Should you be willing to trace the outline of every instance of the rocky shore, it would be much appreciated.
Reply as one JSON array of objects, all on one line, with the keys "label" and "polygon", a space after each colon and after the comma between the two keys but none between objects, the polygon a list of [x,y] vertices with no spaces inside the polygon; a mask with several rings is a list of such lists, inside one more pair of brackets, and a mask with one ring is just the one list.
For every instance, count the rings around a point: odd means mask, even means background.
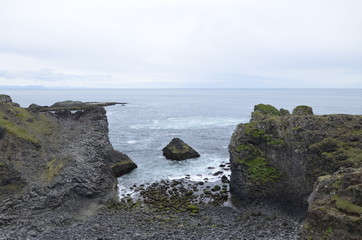
[{"label": "rocky shore", "polygon": [[[139,185],[135,184],[129,193],[118,198],[117,177],[130,171],[137,166],[128,156],[113,149],[108,137],[108,124],[103,103],[64,102],[45,108],[34,104],[25,109],[12,102],[9,96],[0,94],[0,239],[360,239],[362,222],[361,166],[362,158],[362,117],[349,115],[314,116],[312,109],[306,106],[297,107],[291,115],[287,110],[278,110],[269,105],[257,105],[253,111],[251,123],[238,125],[230,143],[230,162],[212,167],[219,178],[217,182],[210,182],[206,179],[195,182],[188,178]],[[231,169],[231,178],[229,183],[229,165]]]}]

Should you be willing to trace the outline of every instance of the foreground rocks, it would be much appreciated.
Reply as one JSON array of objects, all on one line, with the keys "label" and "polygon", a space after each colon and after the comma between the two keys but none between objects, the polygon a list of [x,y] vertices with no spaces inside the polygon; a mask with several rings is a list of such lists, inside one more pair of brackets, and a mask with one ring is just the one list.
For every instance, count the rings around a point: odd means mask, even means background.
[{"label": "foreground rocks", "polygon": [[92,215],[107,202],[117,199],[116,178],[112,171],[111,166],[131,161],[122,154],[113,149],[108,137],[108,126],[105,109],[101,107],[90,107],[74,112],[65,110],[61,111],[42,113],[14,106],[14,104],[2,102],[0,108],[0,239],[22,239],[46,231],[50,231],[58,226],[65,225]]},{"label": "foreground rocks", "polygon": [[362,168],[355,169],[350,168],[337,171],[334,175],[321,176],[316,183],[315,189],[308,199],[309,204],[307,221],[303,225],[303,236],[308,239],[328,239],[332,240],[347,239],[361,239],[362,233]]},{"label": "foreground rocks", "polygon": [[[315,116],[311,108],[306,106],[298,106],[291,115],[272,106],[262,104],[255,106],[250,123],[240,124],[232,136],[229,147],[231,168],[230,190],[234,199],[244,203],[259,201],[278,206],[284,211],[302,217],[306,215],[308,206],[307,199],[314,189],[315,183],[319,177],[331,174],[342,168],[350,167],[357,168],[362,167],[362,116],[354,115],[344,115],[340,114]],[[324,215],[324,210],[319,212],[318,216],[312,217],[315,212],[313,206],[318,205],[324,198],[317,188],[328,184],[322,181],[317,187],[315,196],[310,209],[310,216],[309,225],[311,229],[322,231],[328,230],[325,226],[329,225],[333,227],[338,215],[345,220],[345,224],[340,224],[336,227],[341,231],[351,231],[351,235],[345,235],[343,239],[355,239],[351,237],[356,229],[356,224],[360,224],[359,217],[356,213],[348,213],[356,216],[352,219],[345,216],[337,211],[334,217],[328,217]],[[361,201],[358,188],[352,186],[355,192],[355,201]],[[362,178],[356,178],[352,185],[362,185]],[[335,193],[330,187],[325,187],[326,195]],[[351,199],[352,191],[345,200]],[[339,201],[332,198],[326,201]],[[316,236],[323,233],[314,232]]]},{"label": "foreground rocks", "polygon": [[176,160],[183,160],[187,159],[200,157],[200,154],[194,150],[194,149],[178,138],[173,138],[169,144],[165,147],[163,149],[163,154],[167,159]]}]

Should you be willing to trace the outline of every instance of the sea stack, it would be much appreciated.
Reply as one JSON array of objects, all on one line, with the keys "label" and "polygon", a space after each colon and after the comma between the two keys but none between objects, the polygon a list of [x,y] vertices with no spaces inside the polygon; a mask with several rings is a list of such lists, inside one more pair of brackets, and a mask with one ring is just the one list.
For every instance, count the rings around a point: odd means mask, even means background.
[{"label": "sea stack", "polygon": [[178,161],[187,159],[200,157],[200,154],[187,144],[180,139],[178,138],[173,138],[171,142],[165,147],[163,149],[163,156],[164,156],[168,159],[174,160],[178,160]]}]

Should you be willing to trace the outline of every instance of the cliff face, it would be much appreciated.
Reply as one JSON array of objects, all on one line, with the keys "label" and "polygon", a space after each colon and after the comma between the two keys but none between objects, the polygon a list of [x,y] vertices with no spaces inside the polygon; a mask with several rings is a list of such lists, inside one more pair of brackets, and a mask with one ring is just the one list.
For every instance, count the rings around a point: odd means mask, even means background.
[{"label": "cliff face", "polygon": [[32,231],[46,231],[57,225],[66,224],[92,214],[104,203],[117,197],[116,184],[116,178],[110,167],[130,164],[134,164],[127,156],[114,150],[108,139],[108,126],[105,109],[101,107],[88,107],[76,112],[64,111],[42,113],[14,106],[13,104],[2,102],[0,106],[0,225],[3,234],[8,233],[7,237],[16,232],[17,236],[25,236]]},{"label": "cliff face", "polygon": [[298,107],[291,116],[286,110],[278,110],[271,106],[262,104],[256,106],[253,113],[251,122],[238,125],[231,139],[229,147],[231,167],[231,177],[230,188],[233,198],[240,201],[262,201],[279,205],[285,210],[291,213],[303,215],[307,210],[307,199],[313,189],[314,184],[318,177],[332,173],[343,167],[362,167],[362,116],[344,115],[331,115],[315,116],[307,106]]}]

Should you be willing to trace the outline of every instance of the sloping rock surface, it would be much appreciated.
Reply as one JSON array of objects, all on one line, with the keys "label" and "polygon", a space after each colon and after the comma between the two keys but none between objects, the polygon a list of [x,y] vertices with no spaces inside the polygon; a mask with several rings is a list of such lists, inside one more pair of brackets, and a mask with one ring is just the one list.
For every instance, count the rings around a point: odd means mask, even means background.
[{"label": "sloping rock surface", "polygon": [[[105,109],[101,107],[90,107],[78,112],[62,111],[42,113],[18,107],[11,104],[1,103],[0,110],[0,239],[24,239],[38,232],[50,231],[55,227],[68,224],[94,214],[104,203],[117,198],[116,185],[117,181],[110,166],[125,161],[126,156],[114,150],[108,138],[108,126]],[[128,156],[126,162],[130,161]]]},{"label": "sloping rock surface", "polygon": [[163,157],[164,155],[167,159],[176,160],[183,160],[187,159],[200,157],[200,154],[194,150],[194,149],[178,138],[173,138],[171,142],[165,147],[163,149]]},{"label": "sloping rock surface", "polygon": [[306,239],[322,239],[337,240],[341,239],[350,240],[354,240],[361,239],[362,235],[362,168],[355,169],[351,168],[338,171],[332,175],[320,177],[316,183],[315,188],[308,200],[309,204],[307,221],[303,225],[302,237]]},{"label": "sloping rock surface", "polygon": [[[253,113],[251,122],[238,125],[231,139],[229,147],[231,168],[230,188],[234,199],[244,202],[261,201],[279,205],[284,210],[290,213],[304,215],[307,210],[307,198],[313,190],[314,184],[318,177],[333,173],[342,167],[362,167],[362,116],[346,115],[325,115],[319,116],[311,115],[311,110],[305,107],[299,108],[296,115],[283,115],[275,108],[269,105],[262,105],[262,112],[258,106]],[[306,110],[304,114],[300,109]]]}]

